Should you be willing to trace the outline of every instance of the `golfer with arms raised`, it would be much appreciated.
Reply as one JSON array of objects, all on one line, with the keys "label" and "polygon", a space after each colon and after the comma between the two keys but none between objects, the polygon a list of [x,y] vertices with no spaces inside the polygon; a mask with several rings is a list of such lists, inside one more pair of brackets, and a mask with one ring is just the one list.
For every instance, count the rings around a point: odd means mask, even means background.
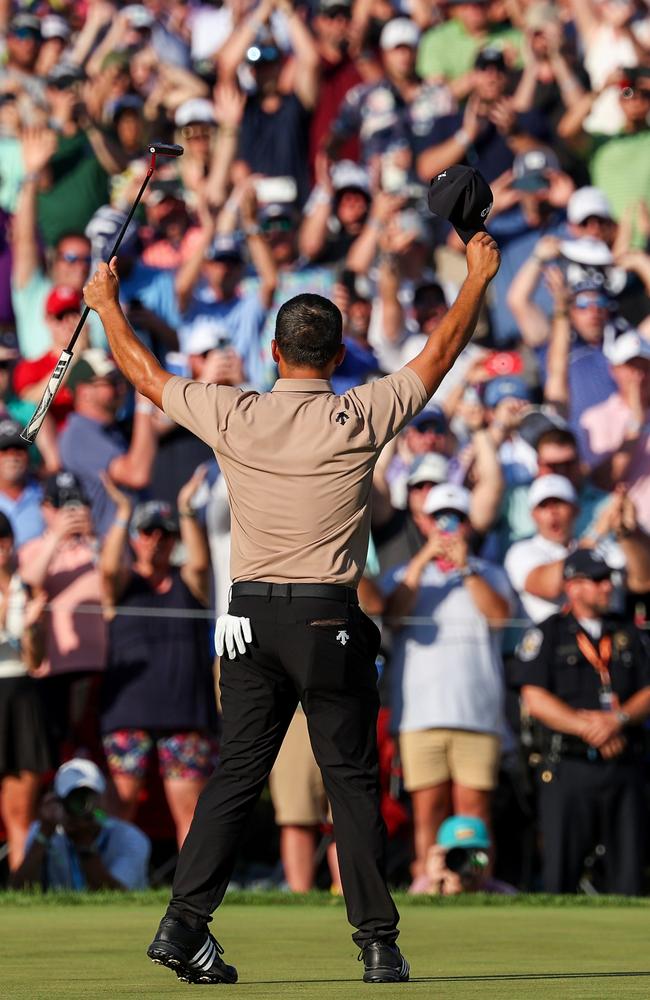
[{"label": "golfer with arms raised", "polygon": [[280,374],[271,392],[263,394],[171,376],[139,342],[119,306],[116,260],[102,265],[84,290],[86,304],[100,314],[117,366],[138,391],[213,448],[228,485],[232,519],[232,600],[217,628],[217,648],[225,646],[220,676],[223,722],[220,765],[200,796],[177,866],[171,902],[147,954],[152,960],[172,968],[181,980],[199,983],[234,983],[238,972],[221,959],[222,950],[207,925],[226,892],[245,824],[265,783],[299,700],[306,714],[311,740],[332,809],[347,914],[364,961],[365,982],[407,981],[410,968],[396,945],[398,914],[385,883],[385,831],[379,808],[375,726],[378,708],[375,661],[379,645],[379,629],[359,610],[356,588],[365,564],[370,524],[369,500],[374,466],[381,449],[421,410],[472,335],[484,294],[499,265],[498,247],[485,231],[476,233],[467,245],[468,275],[455,302],[420,354],[403,369],[337,397],[327,381],[344,357],[341,313],[328,299],[304,293],[288,301],[279,310],[272,353]]}]

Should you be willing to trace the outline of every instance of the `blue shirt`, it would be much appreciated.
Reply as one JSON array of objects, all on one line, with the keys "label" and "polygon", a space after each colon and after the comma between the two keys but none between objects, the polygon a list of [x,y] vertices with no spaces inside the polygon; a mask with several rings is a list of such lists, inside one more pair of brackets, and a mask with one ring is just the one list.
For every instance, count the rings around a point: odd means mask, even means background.
[{"label": "blue shirt", "polygon": [[45,529],[45,524],[41,511],[42,492],[40,487],[32,483],[28,483],[15,501],[3,493],[0,493],[0,511],[6,515],[11,522],[14,533],[15,546],[18,548],[30,540],[41,535]]},{"label": "blue shirt", "polygon": [[[520,207],[517,206],[488,220],[487,228],[498,243],[501,255],[501,266],[492,283],[492,301],[489,307],[492,336],[497,347],[521,340],[517,323],[507,303],[507,294],[516,275],[524,262],[529,259],[539,238],[549,235],[564,239],[568,236],[565,221],[558,213],[544,228],[536,229],[530,227]],[[544,281],[539,281],[531,300],[547,315],[551,317],[553,310],[553,301]]]},{"label": "blue shirt", "polygon": [[[101,821],[101,829],[95,844],[102,862],[110,874],[127,890],[145,889],[148,885],[147,871],[151,847],[149,838],[133,824],[109,816]],[[57,828],[46,849],[44,868],[44,889],[85,890],[87,886],[82,865],[74,845],[61,826]],[[40,820],[30,826],[27,838],[26,853],[30,849],[41,828]]]},{"label": "blue shirt", "polygon": [[[484,127],[474,143],[468,147],[463,161],[466,165],[479,169],[489,184],[513,166],[514,154],[505,139],[490,121]],[[462,111],[438,118],[429,133],[418,140],[415,152],[421,153],[450,139],[462,128],[464,115]],[[516,127],[518,131],[547,142],[550,138],[548,123],[538,111],[532,111],[516,114]]]},{"label": "blue shirt", "polygon": [[[120,300],[125,305],[137,300],[145,307],[153,312],[175,330],[181,325],[175,288],[175,276],[173,272],[148,266],[136,261],[128,277],[120,278]],[[140,338],[150,346],[148,334]]]},{"label": "blue shirt", "polygon": [[[580,419],[585,410],[608,399],[617,389],[608,364],[600,346],[593,346],[583,341],[574,334],[574,338],[569,355],[568,375],[569,383],[569,411],[568,418],[571,429],[579,438],[580,434]],[[546,362],[548,347],[544,346],[539,353],[544,381],[546,377]]]},{"label": "blue shirt", "polygon": [[179,345],[181,351],[186,352],[192,334],[199,329],[210,331],[211,326],[216,333],[225,330],[230,337],[233,349],[243,358],[246,381],[262,391],[266,387],[264,375],[267,364],[261,344],[261,335],[266,318],[266,312],[256,291],[245,295],[238,295],[227,301],[217,300],[213,291],[206,282],[201,282],[196,288],[179,329]]},{"label": "blue shirt", "polygon": [[335,371],[330,379],[331,384],[335,393],[341,395],[356,386],[363,384],[367,376],[379,372],[379,362],[372,348],[347,337],[343,339],[346,347],[346,354],[342,363]]},{"label": "blue shirt", "polygon": [[[277,371],[271,355],[270,344],[275,335],[275,326],[277,315],[282,304],[292,297],[305,293],[318,294],[331,300],[334,281],[334,273],[332,269],[311,264],[300,258],[290,269],[280,271],[273,306],[267,311],[260,344],[260,351],[263,374],[262,378],[264,391],[270,389],[277,378]],[[256,293],[260,282],[258,277],[244,279],[242,287],[246,293]]]},{"label": "blue shirt", "polygon": [[116,424],[104,425],[87,417],[72,412],[59,439],[60,454],[63,467],[77,476],[80,480],[84,491],[90,502],[93,521],[96,533],[101,537],[109,530],[115,515],[115,505],[108,496],[99,477],[99,471],[106,471],[114,459],[126,453],[129,448],[122,432]]}]

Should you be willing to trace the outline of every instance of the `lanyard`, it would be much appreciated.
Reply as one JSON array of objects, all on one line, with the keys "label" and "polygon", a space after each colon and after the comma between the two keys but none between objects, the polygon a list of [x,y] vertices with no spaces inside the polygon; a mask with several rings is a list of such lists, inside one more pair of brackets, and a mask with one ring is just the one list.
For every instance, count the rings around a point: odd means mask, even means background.
[{"label": "lanyard", "polygon": [[612,640],[610,635],[603,636],[600,640],[597,649],[592,641],[586,633],[579,631],[576,636],[577,643],[579,650],[599,675],[602,688],[611,692],[611,679],[609,669],[612,652]]}]

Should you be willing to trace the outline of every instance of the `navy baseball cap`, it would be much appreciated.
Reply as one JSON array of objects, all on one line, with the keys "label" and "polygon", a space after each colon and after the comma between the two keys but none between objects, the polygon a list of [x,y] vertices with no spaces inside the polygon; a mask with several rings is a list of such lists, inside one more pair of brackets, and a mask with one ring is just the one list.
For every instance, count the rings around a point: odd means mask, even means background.
[{"label": "navy baseball cap", "polygon": [[417,414],[410,422],[409,426],[419,428],[428,423],[434,424],[440,428],[440,432],[446,431],[448,426],[447,418],[444,412],[440,406],[434,403],[429,403],[426,407]]},{"label": "navy baseball cap", "polygon": [[447,220],[453,225],[465,245],[479,232],[485,231],[485,221],[491,210],[493,203],[493,197],[491,189],[481,174],[473,168],[461,165],[454,165],[441,172],[431,180],[428,196],[428,207],[433,214]]},{"label": "navy baseball cap", "polygon": [[522,379],[516,376],[501,376],[491,380],[486,384],[484,394],[484,403],[487,408],[495,408],[503,399],[509,398],[513,398],[525,401],[530,401],[530,391],[526,382]]},{"label": "navy baseball cap", "polygon": [[564,564],[563,573],[564,581],[578,578],[586,578],[597,582],[611,577],[612,570],[600,554],[591,549],[577,549],[567,557]]}]

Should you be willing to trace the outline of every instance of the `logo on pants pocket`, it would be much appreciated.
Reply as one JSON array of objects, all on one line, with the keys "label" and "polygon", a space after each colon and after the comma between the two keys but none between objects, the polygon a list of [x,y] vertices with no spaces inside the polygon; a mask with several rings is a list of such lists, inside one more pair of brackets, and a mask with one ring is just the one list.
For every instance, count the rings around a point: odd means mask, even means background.
[{"label": "logo on pants pocket", "polygon": [[344,630],[340,630],[336,637],[336,641],[340,642],[344,646],[349,640],[349,634]]}]

